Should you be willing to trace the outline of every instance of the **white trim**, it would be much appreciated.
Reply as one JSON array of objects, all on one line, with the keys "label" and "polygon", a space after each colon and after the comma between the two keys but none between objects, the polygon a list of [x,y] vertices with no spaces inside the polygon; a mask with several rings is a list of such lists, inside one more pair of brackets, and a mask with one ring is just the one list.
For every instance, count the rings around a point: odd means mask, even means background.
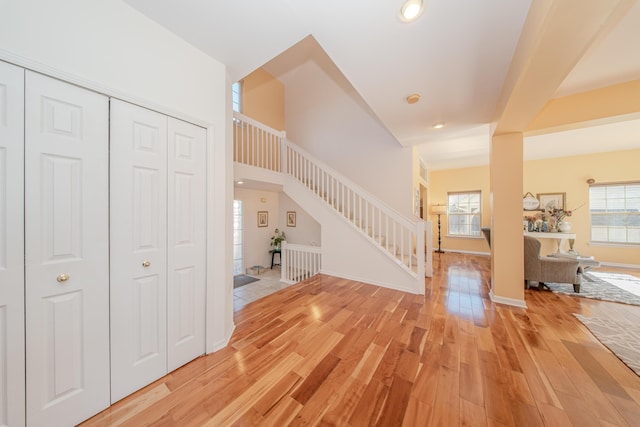
[{"label": "white trim", "polygon": [[232,325],[230,330],[226,333],[224,338],[218,341],[213,343],[206,349],[205,354],[208,354],[213,353],[224,348],[228,345],[230,340],[232,336],[235,331],[235,325]]},{"label": "white trim", "polygon": [[[347,275],[330,271],[321,268],[320,274],[328,275],[349,280],[356,281],[377,286],[409,293],[414,294],[421,295],[425,295],[425,288],[423,284],[421,292],[416,292],[415,289],[410,289],[402,287],[392,284],[381,282],[374,282],[369,279],[360,278],[355,276]],[[424,285],[424,277],[422,282]]]},{"label": "white trim", "polygon": [[448,250],[442,249],[446,252],[451,253],[456,253],[467,254],[485,256],[490,256],[491,254],[490,252],[472,251],[463,250],[451,249],[446,249]]},{"label": "white trim", "polygon": [[493,290],[490,290],[489,296],[492,302],[512,306],[527,309],[527,306],[524,300],[514,299],[512,298],[502,297],[494,295]]},{"label": "white trim", "polygon": [[639,247],[640,243],[635,243],[613,242],[605,242],[593,241],[589,241],[588,244],[589,246],[598,247],[598,246],[603,247],[608,247],[627,248],[631,248],[635,249]]},{"label": "white trim", "polygon": [[632,264],[620,263],[610,262],[600,261],[601,265],[606,266],[622,268],[638,270],[640,270],[640,264]]},{"label": "white trim", "polygon": [[32,60],[2,49],[0,49],[0,60],[7,62],[12,64],[71,84],[104,95],[111,97],[163,114],[185,121],[204,128],[212,127],[213,123],[204,119],[197,118],[141,98],[133,96],[119,90],[92,81],[68,72],[63,71],[40,62]]}]

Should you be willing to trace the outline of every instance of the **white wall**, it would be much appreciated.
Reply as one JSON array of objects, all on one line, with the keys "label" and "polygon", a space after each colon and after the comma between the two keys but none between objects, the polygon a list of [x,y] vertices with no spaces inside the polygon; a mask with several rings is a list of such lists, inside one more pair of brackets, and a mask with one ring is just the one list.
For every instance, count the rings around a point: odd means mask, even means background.
[{"label": "white wall", "polygon": [[412,215],[412,154],[410,148],[403,148],[379,121],[364,101],[326,55],[316,55],[282,78],[285,85],[285,112],[288,138],[403,214]]},{"label": "white wall", "polygon": [[111,95],[120,94],[149,102],[214,124],[224,116],[225,65],[214,60],[119,0],[22,0],[18,1],[0,0],[0,50],[34,61],[50,69],[68,73],[108,89]]},{"label": "white wall", "polygon": [[231,267],[231,211],[232,179],[231,141],[228,130],[231,103],[226,101],[230,96],[224,64],[214,60],[119,0],[0,0],[0,59],[56,77],[113,96],[187,120],[208,128],[209,157],[208,230],[208,261],[209,267],[207,304],[207,350],[211,351],[224,344],[233,328],[233,311]]},{"label": "white wall", "polygon": [[[287,242],[304,245],[308,245],[321,246],[321,228],[320,223],[313,218],[310,214],[305,211],[287,195],[283,191],[279,195],[279,222],[282,226],[281,230],[286,232]],[[289,211],[296,212],[296,227],[288,227],[286,216]]]},{"label": "white wall", "polygon": [[[321,228],[319,223],[283,192],[277,192],[234,187],[234,200],[243,200],[244,216],[244,268],[256,265],[261,265],[267,267],[271,266],[270,242],[276,228],[286,233],[287,242],[309,245],[313,242],[319,247],[321,243]],[[268,211],[269,227],[257,227],[257,211]],[[296,211],[296,227],[288,227],[286,220],[286,211]]]}]

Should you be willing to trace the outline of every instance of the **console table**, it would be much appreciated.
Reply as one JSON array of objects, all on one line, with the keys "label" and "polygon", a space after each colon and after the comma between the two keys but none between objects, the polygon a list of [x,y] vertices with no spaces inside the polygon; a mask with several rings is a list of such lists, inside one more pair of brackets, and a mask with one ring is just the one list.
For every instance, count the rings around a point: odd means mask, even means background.
[{"label": "console table", "polygon": [[531,232],[525,231],[523,235],[541,239],[556,239],[558,247],[556,253],[567,253],[563,248],[565,241],[569,240],[572,247],[577,235],[574,233],[550,232]]}]

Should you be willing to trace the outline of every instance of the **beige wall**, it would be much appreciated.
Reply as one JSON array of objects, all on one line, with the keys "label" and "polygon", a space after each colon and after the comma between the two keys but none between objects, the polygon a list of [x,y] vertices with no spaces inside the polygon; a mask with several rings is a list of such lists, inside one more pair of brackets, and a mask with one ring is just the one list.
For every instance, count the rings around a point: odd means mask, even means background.
[{"label": "beige wall", "polygon": [[[569,218],[577,238],[575,249],[582,254],[591,255],[603,262],[633,265],[640,265],[640,247],[628,247],[603,246],[588,243],[590,238],[588,203],[588,193],[589,187],[585,180],[592,177],[598,183],[633,181],[640,181],[640,150],[635,150],[594,154],[543,160],[525,161],[523,167],[523,194],[528,191],[534,194],[561,192],[566,193],[567,208],[574,211],[573,216]],[[489,166],[469,168],[438,171],[431,172],[429,179],[431,199],[433,203],[446,202],[447,191],[482,190],[482,226],[490,226]],[[467,238],[450,238],[446,236],[446,218],[442,217],[443,249],[489,253],[489,249],[484,240]],[[543,252],[547,253],[555,250],[552,242],[544,242]],[[437,227],[434,223],[434,241],[437,246]]]},{"label": "beige wall", "polygon": [[264,69],[260,68],[249,75],[242,80],[242,114],[247,116],[277,130],[285,130],[285,108],[284,110],[285,89],[283,84]]},{"label": "beige wall", "polygon": [[[488,227],[490,223],[490,178],[488,166],[457,169],[434,171],[429,173],[429,196],[431,204],[447,204],[447,192],[473,191],[481,190],[482,214],[481,219],[482,227]],[[441,215],[442,248],[446,250],[455,250],[488,253],[489,248],[484,238],[470,238],[448,237],[447,220],[446,215]],[[433,222],[433,246],[437,248],[438,231],[437,226],[437,215],[428,214]]]}]

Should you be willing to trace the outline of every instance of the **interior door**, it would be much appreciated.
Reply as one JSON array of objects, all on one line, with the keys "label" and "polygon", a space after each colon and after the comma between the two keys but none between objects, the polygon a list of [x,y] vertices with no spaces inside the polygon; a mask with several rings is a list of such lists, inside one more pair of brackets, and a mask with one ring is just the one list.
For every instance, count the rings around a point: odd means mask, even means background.
[{"label": "interior door", "polygon": [[167,284],[167,120],[166,116],[117,100],[111,99],[111,180],[110,203],[111,227],[111,336],[112,402],[119,400],[167,373]]},{"label": "interior door", "polygon": [[23,426],[25,418],[24,357],[24,214],[24,155],[24,70],[0,61],[0,425]]},{"label": "interior door", "polygon": [[31,72],[27,71],[25,90],[25,204],[26,368],[27,423],[31,425],[73,425],[95,414],[109,405],[108,176],[108,99],[101,95]]},{"label": "interior door", "polygon": [[175,369],[203,354],[205,350],[205,277],[206,197],[206,155],[205,151],[206,129],[172,118],[168,118],[168,260],[167,264],[168,278],[168,327],[168,372]]}]

